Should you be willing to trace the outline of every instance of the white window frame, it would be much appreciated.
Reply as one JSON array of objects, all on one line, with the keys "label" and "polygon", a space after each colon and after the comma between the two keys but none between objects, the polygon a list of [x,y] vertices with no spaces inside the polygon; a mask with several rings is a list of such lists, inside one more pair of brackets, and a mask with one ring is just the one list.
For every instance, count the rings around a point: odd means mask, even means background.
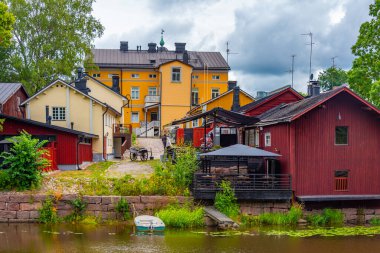
[{"label": "white window frame", "polygon": [[[199,92],[198,88],[193,88],[192,91],[192,97],[191,95],[192,102],[191,100],[192,105],[199,105]],[[195,104],[194,102],[196,101],[194,101],[195,95],[194,97],[193,93],[197,93],[197,97],[196,95],[197,100]]]},{"label": "white window frame", "polygon": [[132,73],[131,76],[131,78],[135,78],[136,79],[140,77],[138,73]]},{"label": "white window frame", "polygon": [[212,75],[212,80],[220,80],[220,75]]},{"label": "white window frame", "polygon": [[259,147],[260,145],[260,133],[258,129],[256,129],[254,135],[255,135],[254,139],[255,137],[254,143],[255,147]]},{"label": "white window frame", "polygon": [[[136,112],[131,112],[131,123],[139,123],[139,112],[138,112],[134,111]],[[134,120],[134,116],[132,115],[137,115],[137,120],[138,121]]]},{"label": "white window frame", "polygon": [[[181,67],[172,67],[171,76],[171,81],[174,82],[181,82],[182,78],[181,80],[182,76],[182,71]],[[179,70],[179,72],[174,72],[174,70]],[[174,73],[176,73],[175,75],[174,77]]]},{"label": "white window frame", "polygon": [[149,78],[157,78],[157,75],[155,74],[149,74]]},{"label": "white window frame", "polygon": [[220,94],[220,89],[218,88],[212,88],[211,91],[211,99],[217,98]]},{"label": "white window frame", "polygon": [[192,75],[192,79],[199,79],[199,75]]},{"label": "white window frame", "polygon": [[272,133],[268,132],[264,134],[264,139],[265,147],[270,147],[271,145],[271,134]]},{"label": "white window frame", "polygon": [[[157,87],[148,87],[148,95],[151,96],[157,96]],[[155,90],[154,91],[154,92],[151,91]]]},{"label": "white window frame", "polygon": [[112,78],[114,76],[120,76],[117,74],[108,74],[108,78]]},{"label": "white window frame", "polygon": [[195,127],[199,127],[199,126],[198,122],[199,124],[198,119],[192,121],[192,126]]},{"label": "white window frame", "polygon": [[96,78],[100,78],[101,74],[99,73],[94,73],[93,72],[92,77]]},{"label": "white window frame", "polygon": [[[140,87],[131,87],[131,98],[132,100],[136,100],[140,99]],[[137,96],[134,95],[135,92],[137,92]]]},{"label": "white window frame", "polygon": [[52,120],[55,121],[65,121],[66,119],[66,107],[52,107]]}]

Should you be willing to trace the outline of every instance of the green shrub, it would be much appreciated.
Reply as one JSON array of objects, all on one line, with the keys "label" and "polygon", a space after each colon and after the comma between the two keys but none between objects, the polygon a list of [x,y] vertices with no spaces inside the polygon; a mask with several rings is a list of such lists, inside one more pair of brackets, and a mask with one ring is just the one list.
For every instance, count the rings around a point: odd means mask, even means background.
[{"label": "green shrub", "polygon": [[77,198],[69,202],[73,209],[73,213],[65,217],[66,220],[72,222],[77,222],[83,220],[85,216],[84,217],[84,212],[88,203],[84,202],[82,198]]},{"label": "green shrub", "polygon": [[370,219],[370,224],[374,226],[380,226],[380,217],[374,217]]},{"label": "green shrub", "polygon": [[118,202],[115,209],[116,209],[117,212],[122,215],[124,221],[130,219],[129,205],[127,201],[123,198],[121,198]]},{"label": "green shrub", "polygon": [[135,133],[132,133],[131,137],[132,141],[132,145],[135,146],[137,143],[137,137]]},{"label": "green shrub", "polygon": [[184,228],[199,227],[204,226],[204,211],[202,207],[196,207],[192,209],[188,206],[171,205],[166,208],[159,211],[155,214],[158,217],[164,222],[166,226],[171,227]]},{"label": "green shrub", "polygon": [[43,145],[48,141],[40,141],[37,139],[33,139],[31,135],[24,131],[20,135],[7,139],[13,144],[9,152],[3,152],[0,157],[4,158],[2,166],[6,166],[8,168],[8,172],[11,184],[10,185],[11,188],[15,188],[19,190],[24,190],[39,186],[41,181],[41,169],[49,165],[49,161],[41,156],[47,152],[43,149]]},{"label": "green shrub", "polygon": [[0,170],[0,190],[9,190],[11,186],[11,181],[9,173],[9,170]]},{"label": "green shrub", "polygon": [[341,211],[334,209],[327,208],[323,210],[322,214],[316,214],[307,216],[306,219],[311,225],[316,226],[323,226],[328,225],[330,226],[335,225],[339,225],[343,224],[344,220],[344,215]]},{"label": "green shrub", "polygon": [[38,217],[39,222],[47,224],[53,224],[58,222],[59,220],[58,216],[57,215],[57,211],[53,204],[53,202],[52,198],[48,197],[47,197],[45,201],[42,203],[42,207],[38,210],[39,212],[39,219]]},{"label": "green shrub", "polygon": [[279,212],[271,213],[264,213],[256,216],[252,216],[244,215],[241,218],[241,222],[246,225],[285,225],[283,226],[290,225],[295,225],[302,216],[302,207],[297,205],[296,206],[292,206],[288,213],[277,213]]},{"label": "green shrub", "polygon": [[237,203],[237,198],[236,198],[233,190],[231,187],[231,183],[228,181],[222,181],[220,184],[221,191],[217,192],[216,194],[215,201],[214,206],[215,204],[216,209],[228,216],[231,217],[236,217],[239,213],[240,209],[238,204]]}]

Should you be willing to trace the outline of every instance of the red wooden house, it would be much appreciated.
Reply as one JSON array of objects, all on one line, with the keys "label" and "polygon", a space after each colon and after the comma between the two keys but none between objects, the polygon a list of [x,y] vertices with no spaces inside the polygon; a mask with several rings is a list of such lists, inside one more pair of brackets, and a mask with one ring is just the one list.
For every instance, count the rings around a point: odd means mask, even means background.
[{"label": "red wooden house", "polygon": [[0,134],[0,153],[8,148],[6,139],[19,134],[23,129],[37,139],[49,141],[46,147],[50,153],[51,167],[52,170],[58,169],[63,170],[75,170],[79,168],[79,166],[86,162],[93,162],[92,151],[92,139],[99,137],[96,135],[90,134],[70,129],[47,124],[31,120],[17,118],[8,115],[0,114],[0,119],[5,119],[3,126],[3,130]]},{"label": "red wooden house", "polygon": [[316,95],[293,103],[280,105],[267,111],[259,116],[260,122],[254,125],[255,130],[259,133],[256,141],[257,145],[265,150],[281,154],[280,161],[282,173],[289,173],[292,177],[292,186],[295,197],[300,201],[312,203],[324,201],[335,201],[335,203],[341,203],[349,201],[361,201],[380,200],[380,110],[357,95],[347,87],[340,87],[334,90],[320,94],[318,90]]},{"label": "red wooden house", "polygon": [[29,97],[26,91],[21,83],[0,83],[0,114],[4,114],[20,118],[24,118],[23,107],[20,107],[20,104],[24,101]]}]

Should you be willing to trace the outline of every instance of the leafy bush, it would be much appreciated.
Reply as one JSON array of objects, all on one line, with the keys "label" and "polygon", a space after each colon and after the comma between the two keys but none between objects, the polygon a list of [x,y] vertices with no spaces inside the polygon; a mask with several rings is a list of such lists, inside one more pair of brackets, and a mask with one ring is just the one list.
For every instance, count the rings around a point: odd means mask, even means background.
[{"label": "leafy bush", "polygon": [[124,220],[126,220],[130,219],[129,205],[125,198],[121,198],[118,202],[115,209],[116,209],[117,212],[121,214]]},{"label": "leafy bush", "polygon": [[380,226],[380,217],[374,217],[370,219],[370,224],[374,226]]},{"label": "leafy bush", "polygon": [[222,181],[220,184],[221,191],[217,192],[216,194],[215,201],[214,206],[215,204],[216,209],[228,216],[231,217],[236,217],[239,213],[240,209],[238,204],[237,203],[237,198],[236,198],[233,190],[231,187],[231,183],[228,181]]},{"label": "leafy bush", "polygon": [[158,216],[164,222],[166,226],[173,227],[182,228],[199,227],[204,226],[204,211],[202,207],[196,207],[193,209],[186,205],[185,206],[171,205],[166,208],[159,211],[154,215]]},{"label": "leafy bush", "polygon": [[131,137],[132,141],[132,145],[135,146],[137,143],[137,137],[135,133],[132,133]]},{"label": "leafy bush", "polygon": [[292,206],[288,213],[277,213],[279,212],[271,213],[265,213],[255,216],[248,216],[246,215],[242,216],[242,223],[246,225],[295,225],[302,216],[302,207],[300,206]]},{"label": "leafy bush", "polygon": [[66,220],[72,222],[76,222],[80,221],[84,219],[84,212],[88,203],[84,202],[82,198],[77,198],[69,202],[73,209],[73,213],[65,217]]},{"label": "leafy bush", "polygon": [[11,180],[9,174],[9,170],[0,170],[0,190],[9,190],[11,185]]},{"label": "leafy bush", "polygon": [[40,141],[37,139],[33,139],[31,135],[24,131],[20,135],[7,139],[13,144],[9,152],[3,152],[0,157],[4,158],[2,166],[6,166],[8,169],[8,173],[11,183],[10,187],[20,190],[24,190],[39,186],[41,179],[41,169],[49,165],[49,161],[41,156],[47,152],[42,149],[44,144],[48,141]]},{"label": "leafy bush", "polygon": [[59,219],[57,215],[57,209],[54,207],[52,198],[48,197],[47,197],[45,201],[42,203],[42,207],[38,210],[39,212],[39,219],[38,217],[39,222],[47,224],[51,224],[56,223],[60,220]]},{"label": "leafy bush", "polygon": [[340,225],[343,224],[344,220],[344,214],[340,211],[339,210],[327,208],[323,210],[322,214],[316,214],[307,216],[306,219],[308,222],[314,226],[336,225]]}]

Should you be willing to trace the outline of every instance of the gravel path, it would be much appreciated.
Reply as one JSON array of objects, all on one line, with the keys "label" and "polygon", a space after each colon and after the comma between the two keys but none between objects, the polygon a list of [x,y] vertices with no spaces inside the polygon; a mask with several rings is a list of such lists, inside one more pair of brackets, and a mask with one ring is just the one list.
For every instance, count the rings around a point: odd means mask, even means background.
[{"label": "gravel path", "polygon": [[149,163],[145,162],[137,161],[133,162],[129,160],[123,160],[113,165],[108,169],[107,174],[111,177],[121,177],[127,174],[128,174],[135,177],[146,177],[150,176],[153,172],[154,170],[150,165]]}]

